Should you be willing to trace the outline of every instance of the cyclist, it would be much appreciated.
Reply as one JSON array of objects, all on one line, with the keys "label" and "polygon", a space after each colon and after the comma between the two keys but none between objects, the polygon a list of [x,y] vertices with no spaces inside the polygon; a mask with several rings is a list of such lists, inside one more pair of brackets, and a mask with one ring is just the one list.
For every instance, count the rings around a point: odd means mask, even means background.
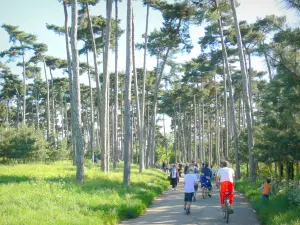
[{"label": "cyclist", "polygon": [[220,181],[220,201],[222,209],[224,208],[224,199],[226,194],[225,193],[225,189],[227,189],[229,193],[230,208],[230,212],[231,214],[234,212],[232,208],[231,207],[234,203],[234,178],[235,176],[234,171],[233,169],[228,167],[229,165],[230,164],[226,161],[225,161],[221,163],[222,168],[219,169],[217,173],[216,181],[217,185]]},{"label": "cyclist", "polygon": [[[211,169],[208,167],[208,163],[206,163],[204,168],[202,172],[204,177],[205,177],[207,181],[206,182],[207,187],[210,192],[212,188],[211,182],[212,174],[212,173]],[[208,193],[208,196],[211,197],[211,195],[212,194]]]},{"label": "cyclist", "polygon": [[184,176],[184,189],[185,193],[184,200],[184,210],[186,210],[186,213],[189,214],[190,212],[191,203],[192,201],[195,190],[195,188],[194,188],[197,183],[197,178],[195,174],[194,175],[194,170],[193,168],[189,168],[189,173]]}]

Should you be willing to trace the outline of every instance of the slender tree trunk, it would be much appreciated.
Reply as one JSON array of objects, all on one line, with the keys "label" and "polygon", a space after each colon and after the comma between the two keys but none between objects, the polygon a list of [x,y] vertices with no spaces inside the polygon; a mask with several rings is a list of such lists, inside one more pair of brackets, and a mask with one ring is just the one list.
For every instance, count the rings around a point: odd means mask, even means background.
[{"label": "slender tree trunk", "polygon": [[108,143],[108,134],[109,120],[108,122],[109,114],[107,108],[108,110],[109,104],[108,106],[109,101],[108,97],[109,89],[109,73],[108,69],[109,61],[109,51],[110,47],[111,29],[112,0],[107,0],[106,5],[106,31],[105,44],[104,59],[103,70],[104,68],[103,75],[103,82],[102,97],[103,95],[102,102],[102,108],[101,106],[102,111],[100,117],[101,115],[101,125],[102,123],[101,132],[101,169],[106,172],[108,171],[107,164],[108,166],[107,157],[109,149],[107,145]]},{"label": "slender tree trunk", "polygon": [[23,75],[23,111],[22,120],[22,124],[26,124],[26,92],[27,94],[26,85],[26,77],[25,60],[25,53],[22,42],[21,41],[22,51],[22,59]]},{"label": "slender tree trunk", "polygon": [[94,159],[94,124],[94,109],[93,96],[92,83],[92,79],[90,71],[89,59],[87,47],[86,49],[86,57],[87,67],[87,71],[89,86],[89,97],[90,105],[89,103],[90,111],[90,134],[89,139],[90,137],[89,145],[90,143],[90,148],[92,159],[92,163]]},{"label": "slender tree trunk", "polygon": [[[229,100],[230,102],[231,120],[233,128],[234,143],[235,157],[236,165],[236,169],[235,173],[237,178],[240,178],[240,166],[239,162],[238,143],[238,135],[235,116],[234,100],[232,88],[231,73],[229,69],[229,65],[226,47],[224,39],[222,24],[221,19],[221,13],[219,12],[220,17],[218,19],[218,23],[219,31],[221,38],[222,49],[223,61],[225,65],[227,75],[227,79],[229,88]],[[217,1],[215,0],[215,3],[218,9]]]},{"label": "slender tree trunk", "polygon": [[36,99],[36,130],[39,130],[40,129],[39,124],[40,119],[39,118],[39,98],[37,94]]},{"label": "slender tree trunk", "polygon": [[218,93],[216,79],[215,77],[215,139],[216,157],[216,161],[219,166],[220,164],[220,135],[219,118],[219,108]]},{"label": "slender tree trunk", "polygon": [[46,109],[47,125],[47,139],[49,142],[50,138],[50,125],[51,127],[50,118],[50,102],[49,91],[50,93],[49,89],[49,85],[47,73],[45,60],[43,56],[42,57],[43,61],[44,71],[46,87],[47,94],[46,103]]},{"label": "slender tree trunk", "polygon": [[225,129],[225,133],[224,140],[225,138],[224,153],[225,159],[228,160],[228,150],[229,146],[228,141],[228,122],[227,109],[228,111],[227,102],[227,80],[226,75],[225,62],[223,62],[223,76],[224,96],[224,119]]},{"label": "slender tree trunk", "polygon": [[126,68],[125,91],[125,127],[124,150],[124,173],[123,182],[126,186],[130,185],[130,174],[131,170],[130,161],[130,151],[131,135],[130,122],[131,114],[130,110],[131,104],[131,83],[132,61],[132,0],[127,0],[127,22],[126,45]]},{"label": "slender tree trunk", "polygon": [[194,100],[193,104],[194,110],[194,160],[196,164],[198,162],[198,158],[197,143],[197,138],[196,140],[197,134],[197,126],[196,128],[197,121],[196,106],[196,98],[194,94]]},{"label": "slender tree trunk", "polygon": [[[113,168],[116,169],[117,165],[119,152],[118,145],[118,31],[118,26],[116,26],[115,37],[115,69],[114,88],[114,121],[113,138],[114,146],[113,153],[114,151],[113,158]],[[120,0],[115,0],[115,20],[118,21],[118,1]]]},{"label": "slender tree trunk", "polygon": [[[121,113],[121,139],[120,137],[121,141],[121,155],[120,153],[121,159],[123,159],[124,153],[124,120],[123,105],[123,90],[121,93],[121,102],[120,107],[121,105],[121,111],[120,109]],[[125,88],[124,89],[125,91]]]},{"label": "slender tree trunk", "polygon": [[270,82],[273,78],[271,70],[271,68],[269,60],[265,51],[263,53],[264,55],[268,70],[269,76],[269,77]]},{"label": "slender tree trunk", "polygon": [[252,120],[252,124],[254,127],[254,120],[253,105],[253,98],[252,83],[252,68],[251,59],[251,55],[252,54],[248,53],[249,67],[248,71],[249,77],[249,95],[250,107],[250,111]]},{"label": "slender tree trunk", "polygon": [[60,104],[61,108],[60,111],[61,109],[61,125],[62,139],[64,139],[64,132],[65,128],[64,119],[64,104],[63,99],[64,93],[62,93],[60,94],[61,100]]},{"label": "slender tree trunk", "polygon": [[208,133],[207,131],[208,137],[208,159],[209,165],[211,164],[212,160],[212,140],[211,142],[212,138],[212,117],[209,112],[208,118],[209,116],[208,121]]},{"label": "slender tree trunk", "polygon": [[217,165],[220,165],[220,134],[219,117],[219,107],[218,96],[217,85],[216,83],[215,94],[215,104],[216,102],[215,109],[215,137],[216,145],[215,143],[216,153],[216,161]]},{"label": "slender tree trunk", "polygon": [[205,125],[205,116],[204,105],[204,101],[202,104],[202,158],[204,163],[206,160],[206,150],[204,146],[204,141]]},{"label": "slender tree trunk", "polygon": [[[150,5],[148,1],[147,4],[146,23],[146,24],[144,40],[144,53],[143,72],[142,89],[142,93],[141,112],[141,124],[140,128],[141,136],[141,141],[140,145],[141,145],[143,149],[145,146],[144,141],[146,134],[145,125],[145,116],[144,118],[145,110],[145,86],[147,71],[146,67],[147,51],[147,46],[148,32],[149,12]],[[145,157],[144,152],[145,154],[144,148],[141,152],[140,150],[140,174],[145,168]]]},{"label": "slender tree trunk", "polygon": [[201,114],[202,116],[201,111],[201,106],[199,103],[198,107],[199,123],[199,154],[200,160],[200,164],[201,166],[204,161],[203,158],[203,150],[202,145],[203,141],[202,130],[202,121]]},{"label": "slender tree trunk", "polygon": [[248,79],[247,74],[245,68],[245,64],[243,54],[243,48],[238,19],[237,20],[237,15],[234,0],[230,0],[235,24],[237,40],[239,53],[240,64],[241,70],[243,77],[243,81],[245,104],[246,116],[247,121],[248,139],[249,162],[250,170],[250,179],[254,179],[255,173],[255,163],[253,153],[254,140],[253,135],[253,131],[251,113],[251,106],[249,100]]},{"label": "slender tree trunk", "polygon": [[183,146],[182,153],[182,162],[185,163],[186,163],[186,143],[183,124],[182,117],[181,106],[181,102],[179,102],[179,112],[180,122],[182,137]]},{"label": "slender tree trunk", "polygon": [[68,111],[66,102],[64,103],[65,113],[65,129],[66,127],[65,132],[65,136],[68,140],[69,138],[68,139],[69,135],[69,128],[68,115]]},{"label": "slender tree trunk", "polygon": [[17,119],[16,124],[19,129],[20,115],[20,95],[18,90],[16,88],[17,94]]},{"label": "slender tree trunk", "polygon": [[150,129],[149,144],[150,160],[150,166],[153,167],[154,167],[155,152],[155,148],[154,144],[155,140],[155,134],[156,118],[156,114],[157,106],[156,102],[157,100],[157,96],[159,83],[159,67],[159,56],[157,56],[156,76],[155,91],[153,103],[153,111],[151,117],[151,126],[148,128]]},{"label": "slender tree trunk", "polygon": [[179,161],[178,160],[177,154],[178,148],[177,143],[178,145],[177,133],[176,124],[177,126],[176,122],[176,118],[175,114],[173,119],[174,123],[174,153],[175,163]]},{"label": "slender tree trunk", "polygon": [[135,38],[134,34],[135,30],[134,23],[134,15],[132,11],[132,53],[134,80],[135,99],[136,101],[136,114],[138,129],[137,133],[139,134],[139,138],[140,158],[140,165],[139,172],[142,173],[144,169],[144,161],[143,142],[143,130],[141,120],[140,102],[139,97],[140,97],[138,87],[137,73],[135,61]]},{"label": "slender tree trunk", "polygon": [[8,126],[9,126],[9,100],[6,100],[6,112],[5,121]]},{"label": "slender tree trunk", "polygon": [[147,90],[147,95],[146,100],[147,98],[147,105],[145,101],[145,103],[147,106],[147,112],[146,116],[147,120],[147,124],[145,123],[143,124],[146,124],[145,129],[145,139],[147,143],[145,144],[146,154],[146,158],[145,162],[146,164],[146,168],[149,168],[150,156],[149,140],[149,134],[150,136],[149,131],[150,131],[149,124],[150,113],[149,112],[149,97],[148,99],[149,94]]},{"label": "slender tree trunk", "polygon": [[81,106],[79,74],[79,60],[77,44],[77,27],[78,17],[77,4],[77,0],[73,0],[71,3],[72,9],[72,30],[71,39],[72,57],[72,64],[74,79],[73,78],[74,84],[74,107],[76,108],[74,116],[74,127],[76,134],[76,163],[77,167],[76,174],[76,179],[78,183],[83,184],[84,180],[84,154],[82,141],[81,124]]},{"label": "slender tree trunk", "polygon": [[75,132],[74,127],[72,124],[74,120],[74,116],[75,110],[73,94],[73,83],[72,64],[71,54],[69,42],[69,37],[68,20],[67,1],[68,0],[63,0],[63,4],[65,20],[64,22],[65,34],[66,51],[67,55],[68,69],[69,91],[70,96],[71,114],[70,124],[71,126],[71,142],[69,143],[72,143],[73,159],[73,165],[75,165],[75,160],[76,162],[75,156],[74,158],[76,151],[76,146],[74,145],[75,141]]},{"label": "slender tree trunk", "polygon": [[192,160],[192,117],[193,116],[189,115],[188,120],[188,133],[187,131],[189,143],[188,147],[189,145],[188,153],[189,157],[187,158],[189,158],[189,162],[192,162],[193,158]]},{"label": "slender tree trunk", "polygon": [[55,108],[55,102],[54,89],[53,76],[51,68],[49,66],[49,70],[51,79],[51,107],[52,114],[51,112],[51,120],[52,128],[53,142],[55,138],[54,136],[56,132],[55,123],[55,115],[56,117]]},{"label": "slender tree trunk", "polygon": [[[101,90],[99,74],[98,70],[97,57],[97,51],[94,34],[93,30],[93,26],[92,21],[90,16],[90,12],[89,7],[87,2],[85,6],[89,23],[89,29],[91,37],[93,53],[94,65],[96,81],[97,97],[97,104],[99,113],[101,114]],[[93,118],[93,114],[91,114],[91,119],[92,119],[91,123],[93,124],[93,129],[91,126],[91,128],[93,131],[91,129],[91,139],[94,138],[94,125]],[[93,151],[93,146],[91,146],[92,156],[93,157]],[[103,166],[102,159],[101,161],[101,166]],[[90,81],[91,77],[89,75],[89,83]],[[94,108],[93,104],[90,106]],[[88,53],[89,52],[85,53],[88,54]],[[91,112],[94,113],[94,111]],[[99,126],[99,124],[96,125]],[[102,153],[101,156],[102,158]],[[91,159],[93,160],[93,158]]]},{"label": "slender tree trunk", "polygon": [[166,158],[167,166],[169,164],[168,149],[168,144],[166,135],[165,126],[165,118],[163,113],[163,123],[164,137],[164,142],[166,150]]}]

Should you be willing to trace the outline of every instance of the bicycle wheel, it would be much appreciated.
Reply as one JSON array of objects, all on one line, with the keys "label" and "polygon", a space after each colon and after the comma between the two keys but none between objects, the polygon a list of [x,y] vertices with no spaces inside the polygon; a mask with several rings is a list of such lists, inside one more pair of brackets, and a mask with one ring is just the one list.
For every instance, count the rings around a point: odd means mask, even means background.
[{"label": "bicycle wheel", "polygon": [[224,204],[224,205],[222,209],[223,213],[224,219],[226,219],[226,198]]},{"label": "bicycle wheel", "polygon": [[226,206],[225,205],[226,209],[225,212],[226,210],[226,223],[229,223],[229,212],[230,208],[229,210],[229,205],[228,201],[230,200],[226,199],[226,204],[225,202]]},{"label": "bicycle wheel", "polygon": [[206,188],[204,186],[202,189],[202,194],[204,200],[206,197]]}]

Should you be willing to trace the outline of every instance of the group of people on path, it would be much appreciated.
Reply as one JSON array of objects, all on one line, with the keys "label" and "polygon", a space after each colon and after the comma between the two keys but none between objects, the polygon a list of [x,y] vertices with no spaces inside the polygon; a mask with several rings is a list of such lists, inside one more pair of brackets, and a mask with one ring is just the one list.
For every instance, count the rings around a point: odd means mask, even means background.
[{"label": "group of people on path", "polygon": [[[234,202],[234,191],[233,187],[234,179],[234,170],[228,167],[228,161],[221,162],[221,166],[218,170],[216,176],[216,183],[219,184],[220,182],[220,199],[221,207],[224,207],[224,199],[225,197],[224,192],[225,188],[228,196],[229,194],[230,202],[231,206]],[[185,193],[184,198],[184,209],[188,215],[191,209],[191,204],[194,194],[196,190],[195,187],[197,187],[199,182],[197,177],[195,173],[194,167],[190,167],[187,174],[185,174],[184,181],[184,189]],[[207,184],[207,188],[210,190],[212,189],[211,180],[214,176],[214,170],[208,167],[207,163],[202,166],[200,180],[201,184]],[[209,193],[209,198],[212,195]],[[228,185],[229,182],[232,185]],[[231,208],[231,214],[233,211]],[[226,183],[226,188],[225,186]]]},{"label": "group of people on path", "polygon": [[[184,209],[188,215],[190,213],[191,205],[195,192],[198,188],[199,180],[201,184],[201,189],[203,183],[207,185],[207,189],[212,190],[211,179],[215,178],[217,188],[219,188],[220,204],[221,208],[224,209],[224,201],[225,197],[229,197],[230,207],[230,214],[234,213],[232,206],[234,203],[234,182],[235,174],[233,169],[229,167],[229,163],[226,161],[222,161],[219,169],[218,169],[216,173],[213,167],[209,168],[208,163],[202,165],[201,170],[196,163],[192,162],[192,164],[184,166]],[[181,177],[181,172],[183,165],[179,162],[174,164],[170,172],[170,182],[174,191],[176,191],[177,184],[179,183],[179,177]],[[270,185],[271,180],[268,178],[266,183],[257,190],[262,190],[262,200],[269,199],[269,195],[272,194],[272,188]],[[210,192],[207,196],[211,197]]]}]

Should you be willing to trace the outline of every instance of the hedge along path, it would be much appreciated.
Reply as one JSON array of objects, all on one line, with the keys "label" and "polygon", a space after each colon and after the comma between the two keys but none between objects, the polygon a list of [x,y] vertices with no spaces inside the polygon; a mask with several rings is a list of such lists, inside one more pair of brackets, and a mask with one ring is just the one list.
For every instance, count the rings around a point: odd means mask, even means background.
[{"label": "hedge along path", "polygon": [[[185,214],[183,208],[183,200],[184,194],[183,183],[183,179],[181,179],[176,191],[173,191],[171,187],[155,200],[151,206],[146,211],[145,213],[138,218],[124,221],[119,225],[135,225],[166,224],[166,225],[170,224],[179,225],[183,224],[198,225],[224,225],[226,223],[219,205],[219,196],[218,191],[215,187],[211,198],[203,199],[199,188],[198,192],[197,201],[192,203],[190,216]],[[260,224],[251,206],[239,192],[235,191],[235,195],[234,214],[230,215],[229,225],[260,225]]]}]

